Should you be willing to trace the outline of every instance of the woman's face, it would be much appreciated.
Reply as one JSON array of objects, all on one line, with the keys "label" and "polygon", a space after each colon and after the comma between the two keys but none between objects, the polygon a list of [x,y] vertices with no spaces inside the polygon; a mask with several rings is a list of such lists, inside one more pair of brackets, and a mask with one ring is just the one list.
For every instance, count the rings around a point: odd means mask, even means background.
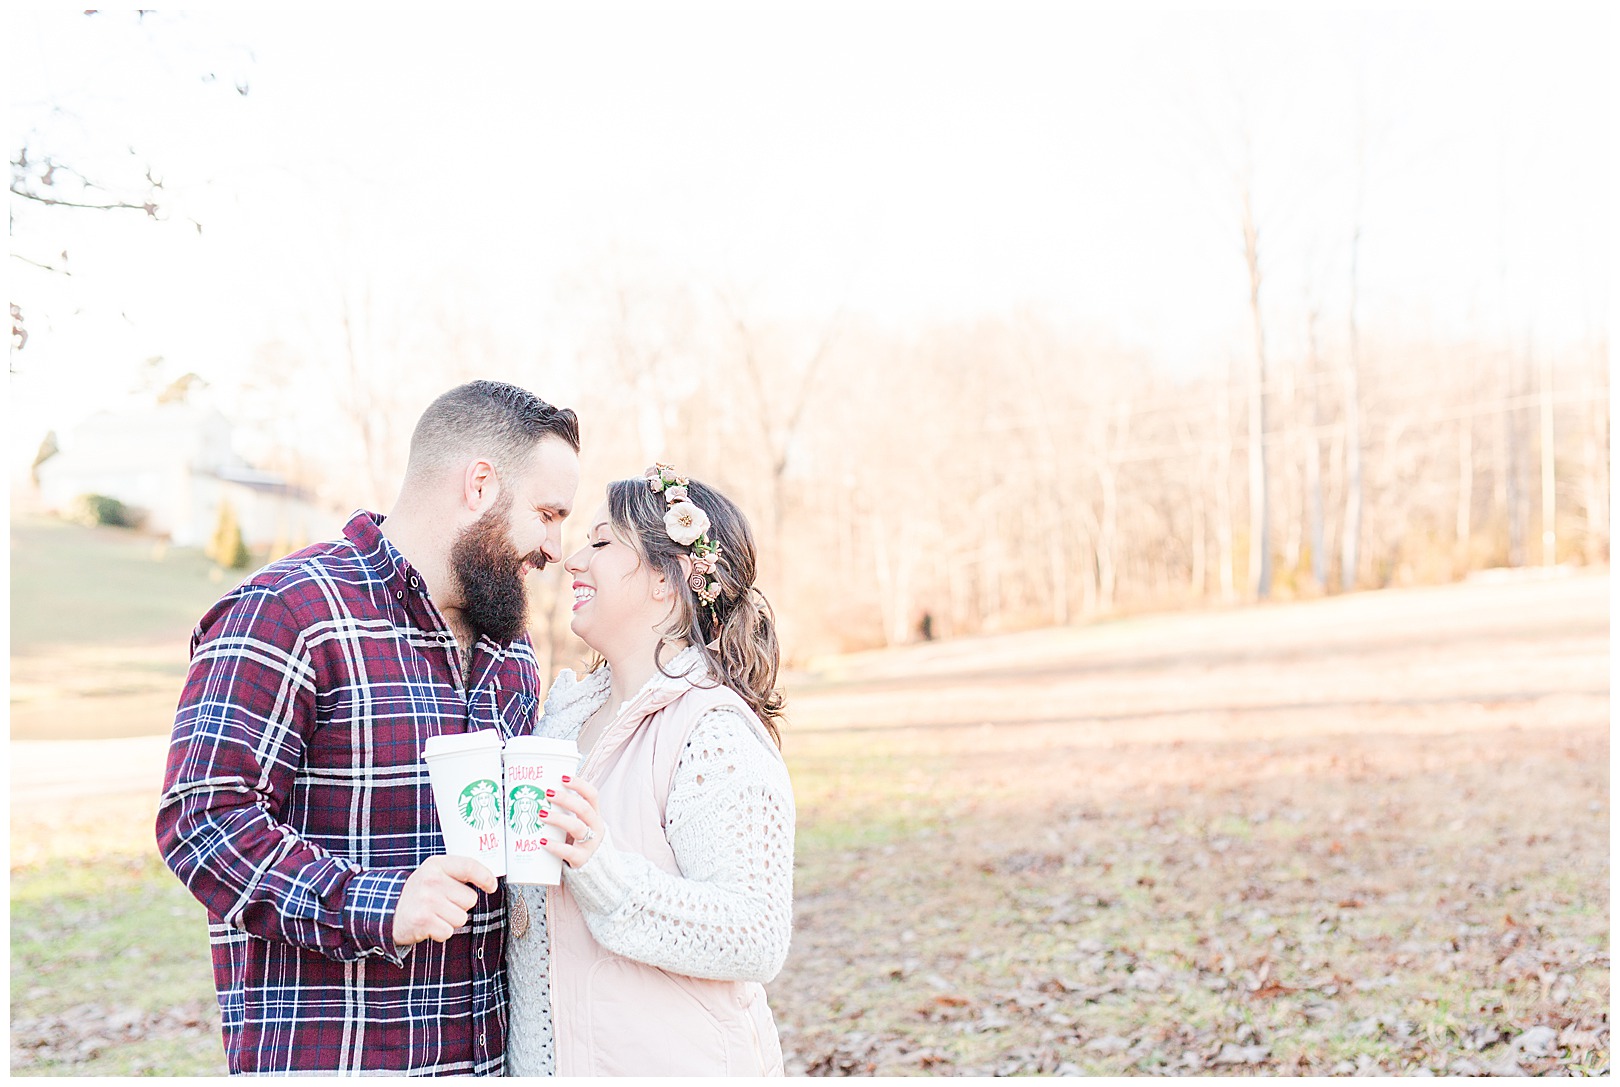
[{"label": "woman's face", "polygon": [[610,658],[615,651],[647,639],[657,641],[656,629],[668,618],[672,604],[666,580],[640,558],[634,548],[615,533],[605,501],[591,518],[585,544],[565,560],[564,567],[573,576],[572,587],[574,601],[571,629],[593,649]]}]

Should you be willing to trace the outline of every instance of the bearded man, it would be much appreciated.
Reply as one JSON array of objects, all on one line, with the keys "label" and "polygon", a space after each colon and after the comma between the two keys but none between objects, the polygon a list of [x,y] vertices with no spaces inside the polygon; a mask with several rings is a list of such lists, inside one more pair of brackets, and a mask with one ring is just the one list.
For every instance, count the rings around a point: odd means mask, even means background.
[{"label": "bearded man", "polygon": [[577,490],[579,437],[576,416],[512,385],[478,380],[440,395],[417,422],[399,499],[388,518],[357,511],[339,541],[315,545],[259,570],[209,610],[193,634],[191,666],[174,725],[157,825],[158,846],[169,866],[207,908],[227,1062],[231,1073],[499,1074],[503,1069],[506,1018],[504,894],[488,868],[472,858],[447,856],[420,750],[428,737],[496,727],[507,738],[532,730],[540,693],[537,661],[526,633],[526,573],[560,560],[561,529]]}]

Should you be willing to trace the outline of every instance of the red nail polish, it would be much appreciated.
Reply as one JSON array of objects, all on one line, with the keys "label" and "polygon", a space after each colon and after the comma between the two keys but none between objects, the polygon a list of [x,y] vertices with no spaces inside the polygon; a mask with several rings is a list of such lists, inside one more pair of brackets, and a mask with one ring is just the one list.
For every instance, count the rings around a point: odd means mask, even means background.
[{"label": "red nail polish", "polygon": [[544,791],[547,798],[554,798],[555,794],[554,790],[548,789]]},{"label": "red nail polish", "polygon": [[571,780],[570,776],[562,776],[561,781],[564,783],[569,783]]},{"label": "red nail polish", "polygon": [[542,838],[541,840],[540,838],[540,844],[543,846],[547,844],[547,839]]},{"label": "red nail polish", "polygon": [[549,814],[548,810],[542,809],[538,813],[541,818],[546,818]]}]

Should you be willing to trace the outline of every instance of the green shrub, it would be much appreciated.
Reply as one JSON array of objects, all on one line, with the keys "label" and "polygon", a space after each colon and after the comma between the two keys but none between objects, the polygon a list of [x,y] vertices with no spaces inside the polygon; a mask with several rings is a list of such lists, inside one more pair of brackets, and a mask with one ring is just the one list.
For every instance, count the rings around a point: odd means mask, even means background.
[{"label": "green shrub", "polygon": [[231,569],[242,569],[248,566],[250,559],[234,509],[229,502],[221,502],[215,529],[206,553],[220,567]]},{"label": "green shrub", "polygon": [[118,499],[101,494],[84,494],[75,499],[67,515],[69,519],[82,524],[121,527],[136,527],[141,520],[137,512]]}]

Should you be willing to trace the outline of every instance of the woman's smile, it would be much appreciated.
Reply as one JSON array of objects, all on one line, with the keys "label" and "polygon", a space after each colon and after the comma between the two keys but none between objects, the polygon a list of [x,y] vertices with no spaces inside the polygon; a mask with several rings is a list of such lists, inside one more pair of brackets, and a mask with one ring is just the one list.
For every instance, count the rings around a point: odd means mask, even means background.
[{"label": "woman's smile", "polygon": [[591,601],[595,595],[595,588],[580,581],[575,580],[572,585],[572,589],[575,599],[573,610],[577,611],[583,606]]}]

